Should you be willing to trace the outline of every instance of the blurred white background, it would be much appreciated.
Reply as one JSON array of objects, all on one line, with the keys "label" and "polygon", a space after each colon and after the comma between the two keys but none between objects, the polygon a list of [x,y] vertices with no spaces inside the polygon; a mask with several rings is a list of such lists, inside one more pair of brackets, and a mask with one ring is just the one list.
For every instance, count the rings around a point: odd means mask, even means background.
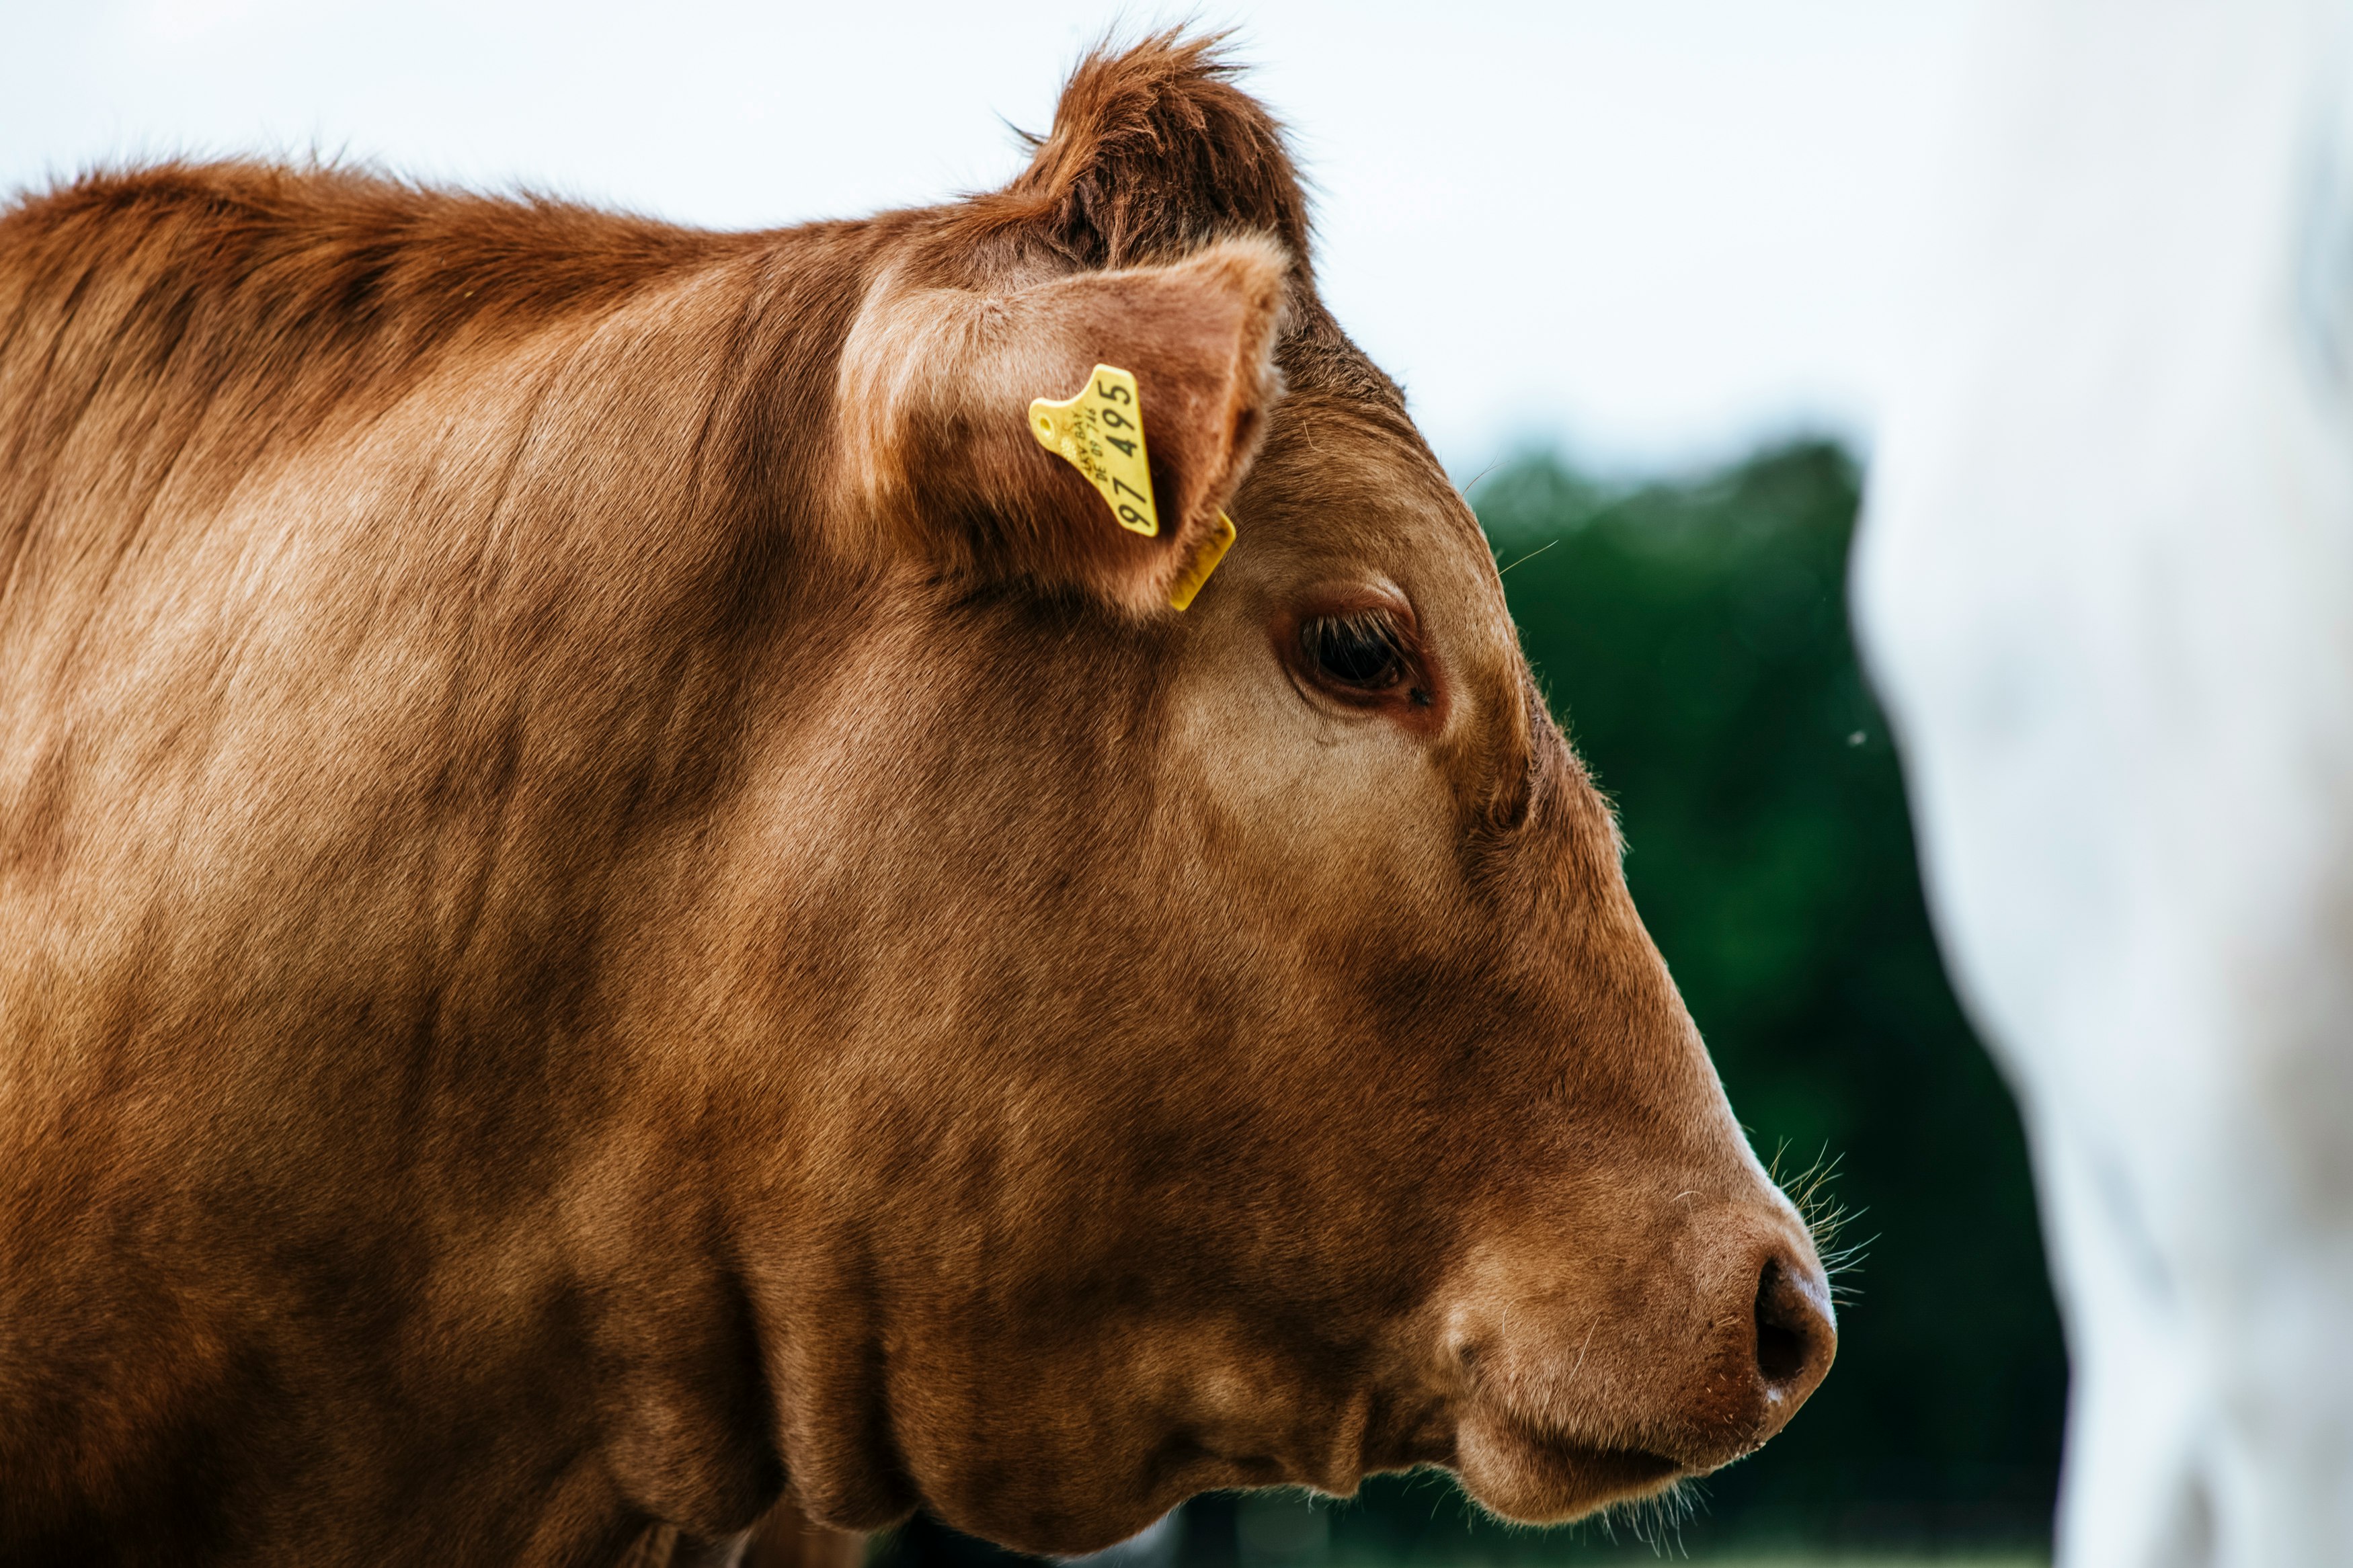
[{"label": "blurred white background", "polygon": [[37,186],[96,164],[178,154],[318,152],[440,182],[538,188],[710,226],[762,226],[919,203],[1002,181],[1021,161],[1008,123],[1042,131],[1068,66],[1097,37],[1179,20],[1233,28],[1250,87],[1288,120],[1319,195],[1322,279],[1339,318],[1406,386],[1426,430],[1461,478],[1517,446],[1550,443],[1606,471],[1703,463],[1791,430],[1828,430],[1866,446],[1890,376],[1891,327],[1971,7],[1968,0],[1692,0],[1443,6],[1374,4],[970,5],[942,0],[819,6],[706,0],[649,7],[588,0],[421,0],[385,6],[305,0],[128,0],[61,5],[6,0],[0,56],[0,190]]}]

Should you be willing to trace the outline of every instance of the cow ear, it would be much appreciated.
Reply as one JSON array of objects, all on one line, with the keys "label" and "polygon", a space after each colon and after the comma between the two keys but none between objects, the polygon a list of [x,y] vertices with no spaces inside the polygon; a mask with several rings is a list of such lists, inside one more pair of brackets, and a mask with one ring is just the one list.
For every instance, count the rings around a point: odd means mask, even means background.
[{"label": "cow ear", "polygon": [[1047,588],[1078,588],[1134,614],[1182,605],[1231,534],[1223,511],[1255,454],[1278,384],[1272,359],[1293,258],[1271,237],[1252,236],[1211,242],[1178,261],[1067,275],[1004,293],[878,284],[846,343],[839,384],[840,471],[856,510],[947,574],[1026,579]]}]

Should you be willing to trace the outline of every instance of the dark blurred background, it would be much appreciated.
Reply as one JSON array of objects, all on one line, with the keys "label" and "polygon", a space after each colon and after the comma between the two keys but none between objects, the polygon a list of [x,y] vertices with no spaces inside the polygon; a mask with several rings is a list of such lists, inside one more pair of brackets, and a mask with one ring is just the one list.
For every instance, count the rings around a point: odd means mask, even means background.
[{"label": "dark blurred background", "polygon": [[[1673,1509],[1555,1531],[1483,1521],[1441,1473],[1377,1478],[1346,1503],[1290,1495],[1205,1498],[1123,1553],[1139,1568],[1311,1568],[1326,1562],[1537,1562],[1741,1549],[2048,1549],[2066,1376],[2017,1115],[1946,983],[1927,925],[1898,767],[1849,637],[1843,575],[1860,500],[1857,465],[1835,445],[1803,441],[1688,481],[1610,487],[1539,454],[1496,469],[1472,487],[1526,647],[1561,723],[1623,816],[1631,890],[1703,1030],[1756,1149],[1788,1176],[1835,1161],[1829,1197],[1851,1213],[1842,1239],[1863,1255],[1842,1278],[1841,1342],[1835,1372],[1788,1429],[1758,1455],[1704,1481]],[[998,1568],[1023,1561],[920,1520],[874,1549],[893,1568]]]}]

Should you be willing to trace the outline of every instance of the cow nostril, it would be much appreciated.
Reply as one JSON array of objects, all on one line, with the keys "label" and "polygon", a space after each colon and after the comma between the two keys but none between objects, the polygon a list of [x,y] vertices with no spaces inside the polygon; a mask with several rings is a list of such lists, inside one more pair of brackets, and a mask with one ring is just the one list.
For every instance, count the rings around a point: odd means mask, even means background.
[{"label": "cow nostril", "polygon": [[1767,1385],[1777,1388],[1803,1379],[1812,1371],[1829,1331],[1820,1310],[1778,1259],[1769,1259],[1761,1272],[1755,1304],[1757,1365]]}]

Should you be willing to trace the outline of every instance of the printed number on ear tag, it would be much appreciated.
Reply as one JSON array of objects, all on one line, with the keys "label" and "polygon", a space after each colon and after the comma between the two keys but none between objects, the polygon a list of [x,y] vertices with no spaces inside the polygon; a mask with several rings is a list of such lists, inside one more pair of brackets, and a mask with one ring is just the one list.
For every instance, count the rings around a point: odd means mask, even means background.
[{"label": "printed number on ear tag", "polygon": [[[1099,363],[1085,388],[1071,398],[1057,401],[1037,398],[1029,406],[1030,429],[1039,443],[1075,466],[1102,492],[1120,525],[1145,537],[1157,537],[1159,526],[1152,489],[1138,387],[1133,373]],[[1216,530],[1199,542],[1170,587],[1168,602],[1175,610],[1186,610],[1236,539],[1236,527],[1223,511],[1218,512]]]},{"label": "printed number on ear tag", "polygon": [[1136,378],[1128,371],[1098,363],[1082,391],[1063,401],[1035,400],[1029,406],[1030,427],[1039,443],[1074,465],[1103,494],[1121,526],[1149,538],[1158,535],[1159,524],[1153,495]]}]

